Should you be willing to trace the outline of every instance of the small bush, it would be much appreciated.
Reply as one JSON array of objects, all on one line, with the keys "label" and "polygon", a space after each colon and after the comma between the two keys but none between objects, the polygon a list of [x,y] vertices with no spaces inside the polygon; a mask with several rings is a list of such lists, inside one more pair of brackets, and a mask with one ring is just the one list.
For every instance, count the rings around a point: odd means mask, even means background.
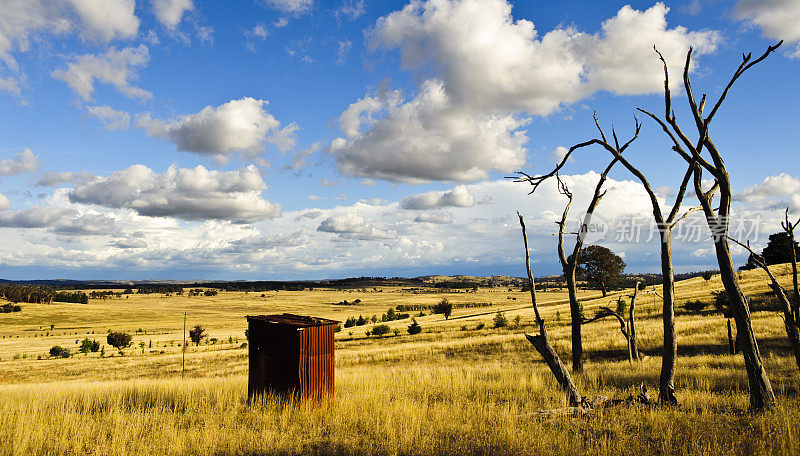
[{"label": "small bush", "polygon": [[494,324],[493,328],[500,328],[505,327],[508,325],[508,321],[506,317],[504,316],[502,312],[497,312],[493,320]]},{"label": "small bush", "polygon": [[697,300],[689,301],[685,303],[683,307],[692,312],[698,313],[704,310],[708,303]]},{"label": "small bush", "polygon": [[723,311],[726,318],[731,318],[730,307],[730,302],[726,290],[715,292],[711,292],[714,297],[714,301],[713,306],[719,311]]},{"label": "small bush", "polygon": [[412,318],[412,323],[408,327],[407,331],[410,335],[414,335],[418,334],[422,332],[422,328],[421,327],[417,322],[415,318]]},{"label": "small bush", "polygon": [[484,328],[485,328],[485,323],[480,323],[476,326],[476,330],[480,330]]},{"label": "small bush", "polygon": [[387,325],[383,324],[379,325],[377,325],[372,328],[372,333],[373,335],[382,336],[391,332],[391,328]]},{"label": "small bush", "polygon": [[54,358],[59,358],[57,357],[65,358],[69,358],[71,355],[70,349],[56,345],[52,347],[49,351],[50,356]]},{"label": "small bush", "polygon": [[357,322],[355,317],[350,317],[348,318],[347,318],[344,324],[345,329],[346,328],[349,328],[355,326],[356,326],[356,322]]}]

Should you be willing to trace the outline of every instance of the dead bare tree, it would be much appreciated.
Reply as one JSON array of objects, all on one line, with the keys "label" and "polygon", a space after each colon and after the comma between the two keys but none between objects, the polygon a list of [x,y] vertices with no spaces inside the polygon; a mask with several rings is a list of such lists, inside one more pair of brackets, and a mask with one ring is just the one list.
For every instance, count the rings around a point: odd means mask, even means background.
[{"label": "dead bare tree", "polygon": [[627,346],[628,358],[629,363],[632,363],[633,359],[633,354],[631,342],[631,336],[623,316],[608,307],[601,306],[595,316],[589,319],[583,319],[582,323],[587,324],[601,319],[607,317],[615,317],[619,322],[621,332],[626,341]]},{"label": "dead bare tree", "polygon": [[[695,194],[700,204],[713,238],[721,278],[729,297],[748,376],[750,395],[750,407],[755,410],[767,408],[774,404],[774,394],[761,357],[752,327],[749,306],[741,290],[727,239],[732,196],[731,181],[721,154],[709,134],[709,126],[735,82],[749,69],[765,59],[781,45],[782,41],[771,47],[754,61],[751,54],[744,54],[741,63],[727,84],[708,116],[703,114],[707,95],[703,94],[700,103],[696,102],[689,75],[693,49],[688,50],[683,73],[683,83],[697,132],[697,140],[693,142],[679,126],[672,107],[667,64],[661,53],[656,50],[664,66],[665,82],[665,113],[664,120],[649,111],[638,109],[657,122],[673,144],[672,148],[688,164],[693,180]],[[709,190],[704,190],[702,186],[704,169],[714,178],[714,186]],[[711,203],[715,190],[719,191],[719,206],[715,209]],[[704,149],[711,157],[710,163],[703,155]]]},{"label": "dead bare tree", "polygon": [[659,401],[663,404],[676,404],[674,381],[677,355],[677,342],[675,326],[675,307],[674,274],[672,255],[672,232],[681,221],[700,208],[692,208],[680,215],[680,209],[693,173],[694,165],[690,163],[684,175],[675,200],[669,214],[665,217],[658,197],[652,186],[642,172],[621,154],[637,136],[641,125],[636,119],[636,135],[620,149],[615,131],[612,126],[613,146],[608,142],[595,113],[594,116],[595,124],[600,133],[602,139],[580,144],[570,149],[550,174],[533,178],[526,175],[524,179],[535,186],[544,179],[557,174],[567,162],[573,152],[586,145],[595,144],[600,145],[609,152],[632,174],[637,178],[644,188],[651,203],[654,219],[659,232],[661,253],[662,287],[664,342],[662,352],[662,364],[659,387]]},{"label": "dead bare tree", "polygon": [[579,255],[593,214],[598,204],[605,194],[602,188],[610,171],[619,160],[613,159],[601,174],[583,220],[577,232],[575,231],[576,239],[571,256],[566,256],[564,244],[564,231],[573,197],[566,184],[556,175],[559,188],[559,192],[567,196],[569,200],[563,212],[559,225],[558,244],[558,255],[567,284],[570,303],[571,315],[573,371],[582,373],[583,367],[582,326],[584,318],[580,302],[577,297],[576,273]]},{"label": "dead bare tree", "polygon": [[536,321],[539,327],[539,335],[534,335],[526,334],[526,337],[540,354],[556,378],[559,384],[567,394],[570,406],[575,407],[581,406],[584,402],[569,372],[564,365],[559,356],[549,341],[544,320],[541,318],[536,300],[535,283],[530,264],[530,256],[526,231],[523,214],[517,212],[522,231],[525,251],[525,255],[526,269],[530,285],[530,290],[533,308]]},{"label": "dead bare tree", "polygon": [[786,291],[778,282],[776,278],[770,270],[764,258],[752,250],[749,244],[749,240],[746,245],[728,235],[728,239],[743,247],[750,253],[750,257],[754,263],[766,272],[770,281],[770,286],[777,297],[781,305],[783,313],[784,325],[787,333],[787,337],[789,341],[799,369],[800,369],[800,327],[795,317],[791,302]]},{"label": "dead bare tree", "polygon": [[566,161],[562,161],[556,169],[546,175],[538,176],[532,176],[523,172],[517,172],[518,176],[512,177],[517,182],[528,182],[533,188],[528,194],[533,194],[541,183],[552,177],[557,177],[559,192],[568,197],[568,201],[563,212],[561,222],[555,222],[559,225],[558,244],[558,254],[568,289],[570,303],[573,371],[578,373],[583,371],[583,352],[581,326],[583,318],[581,310],[581,305],[577,297],[576,278],[577,260],[593,214],[597,205],[604,195],[602,187],[612,167],[621,160],[621,155],[638,137],[642,124],[635,118],[635,131],[632,137],[625,143],[621,145],[612,126],[614,146],[610,145],[604,132],[597,122],[595,114],[595,124],[601,137],[574,145],[567,151],[567,157],[577,150],[592,145],[600,145],[615,151],[615,156],[601,175],[581,225],[576,233],[576,242],[571,256],[566,255],[564,245],[564,232],[567,218],[573,197],[566,185],[559,177],[558,172]]}]

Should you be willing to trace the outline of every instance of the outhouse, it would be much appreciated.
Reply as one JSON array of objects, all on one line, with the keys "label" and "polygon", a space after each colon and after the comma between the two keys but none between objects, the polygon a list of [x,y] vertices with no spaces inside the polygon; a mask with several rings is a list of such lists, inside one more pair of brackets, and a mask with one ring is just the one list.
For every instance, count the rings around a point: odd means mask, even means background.
[{"label": "outhouse", "polygon": [[272,394],[287,397],[294,397],[301,400],[311,399],[318,400],[333,396],[334,388],[334,332],[339,322],[332,320],[284,313],[277,315],[247,316],[248,325],[249,369],[248,396]]}]

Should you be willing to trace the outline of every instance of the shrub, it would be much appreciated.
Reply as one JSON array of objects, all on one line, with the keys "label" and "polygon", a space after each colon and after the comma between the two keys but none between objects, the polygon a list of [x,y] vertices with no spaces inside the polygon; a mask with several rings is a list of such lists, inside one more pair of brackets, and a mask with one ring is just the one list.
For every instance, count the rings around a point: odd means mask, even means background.
[{"label": "shrub", "polygon": [[484,328],[485,327],[485,323],[480,323],[476,326],[476,330],[480,330]]},{"label": "shrub", "polygon": [[407,331],[410,335],[414,335],[418,334],[422,332],[422,328],[421,327],[417,322],[415,318],[412,318],[412,323],[408,327]]},{"label": "shrub", "polygon": [[393,328],[393,330],[392,331],[395,336],[398,336],[400,332],[401,331],[397,328]]},{"label": "shrub", "polygon": [[502,312],[497,312],[493,320],[494,324],[493,328],[498,328],[505,327],[508,325],[508,321],[506,317],[504,316]]},{"label": "shrub", "polygon": [[360,326],[365,325],[368,321],[369,320],[363,317],[364,316],[359,315],[358,319],[356,321],[356,326]]},{"label": "shrub", "polygon": [[219,293],[215,290],[206,290],[205,292],[204,290],[204,295],[208,297],[216,296]]},{"label": "shrub", "polygon": [[189,332],[190,340],[198,346],[205,336],[206,338],[205,329],[201,324],[196,324]]},{"label": "shrub", "polygon": [[520,326],[521,321],[521,317],[522,316],[518,315],[516,316],[515,316],[514,320],[513,320],[516,326]]},{"label": "shrub", "polygon": [[432,310],[434,314],[443,314],[446,320],[448,319],[452,312],[453,305],[445,298],[444,298],[434,306]]},{"label": "shrub", "polygon": [[100,348],[100,343],[95,340],[89,340],[88,337],[82,340],[80,345],[79,352],[84,353],[93,352],[97,352]]},{"label": "shrub", "polygon": [[349,328],[355,326],[356,324],[356,318],[354,317],[351,317],[347,318],[344,324],[345,329],[346,328]]},{"label": "shrub", "polygon": [[56,345],[49,350],[50,356],[56,358],[60,357],[63,358],[69,358],[71,355],[70,349]]},{"label": "shrub", "polygon": [[374,335],[381,336],[390,332],[391,332],[391,328],[387,325],[383,324],[379,325],[377,325],[372,328],[372,334]]},{"label": "shrub", "polygon": [[627,303],[624,299],[620,298],[617,303],[616,312],[620,314],[620,315],[624,315],[627,310]]},{"label": "shrub", "polygon": [[718,311],[720,310],[724,312],[726,317],[730,319],[730,302],[726,291],[724,290],[717,292],[711,292],[714,297],[714,306]]},{"label": "shrub", "polygon": [[708,304],[708,303],[697,300],[693,300],[695,301],[689,301],[685,303],[683,307],[685,308],[691,312],[695,312],[695,313],[703,311]]}]

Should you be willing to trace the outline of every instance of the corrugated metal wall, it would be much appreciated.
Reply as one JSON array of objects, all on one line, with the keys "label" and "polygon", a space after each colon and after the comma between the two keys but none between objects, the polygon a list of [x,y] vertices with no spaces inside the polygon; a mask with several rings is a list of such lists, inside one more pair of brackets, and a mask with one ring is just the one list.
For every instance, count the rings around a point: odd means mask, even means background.
[{"label": "corrugated metal wall", "polygon": [[334,392],[334,370],[335,366],[334,345],[334,325],[312,326],[301,328],[295,326],[255,320],[249,320],[249,374],[248,393],[250,397],[257,394],[272,393],[284,396],[295,396],[302,400],[308,399],[319,400],[332,396]]},{"label": "corrugated metal wall", "polygon": [[332,396],[334,391],[334,330],[335,326],[329,325],[304,328],[300,333],[300,361],[301,397],[318,400],[328,396]]}]

